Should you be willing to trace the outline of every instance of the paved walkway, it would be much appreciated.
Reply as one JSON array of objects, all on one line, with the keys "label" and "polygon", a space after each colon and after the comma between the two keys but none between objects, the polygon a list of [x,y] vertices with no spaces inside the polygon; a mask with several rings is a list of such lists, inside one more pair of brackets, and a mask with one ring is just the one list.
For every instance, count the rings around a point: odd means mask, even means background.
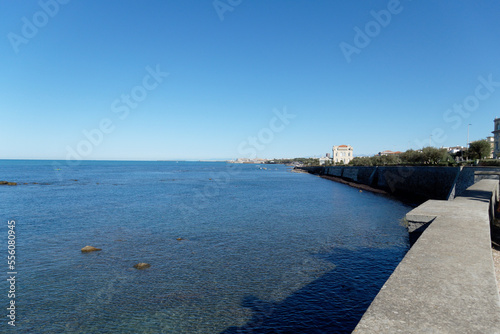
[{"label": "paved walkway", "polygon": [[494,272],[490,233],[490,200],[496,201],[498,194],[498,180],[483,180],[468,188],[464,195],[452,201],[428,201],[406,215],[408,220],[432,221],[408,253],[383,287],[355,329],[355,333],[500,333],[500,299]]},{"label": "paved walkway", "polygon": [[[500,221],[499,219],[495,219],[492,230],[493,258],[494,262],[497,281],[498,288],[500,291]],[[497,213],[500,208],[500,206],[497,206]]]},{"label": "paved walkway", "polygon": [[493,249],[493,257],[495,268],[496,277],[497,281],[497,286],[500,291],[500,250]]}]

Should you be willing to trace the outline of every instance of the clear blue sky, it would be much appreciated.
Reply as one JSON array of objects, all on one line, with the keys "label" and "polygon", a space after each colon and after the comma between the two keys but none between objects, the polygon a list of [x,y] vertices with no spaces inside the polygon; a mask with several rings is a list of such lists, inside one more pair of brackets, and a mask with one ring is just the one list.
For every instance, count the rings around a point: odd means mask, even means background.
[{"label": "clear blue sky", "polygon": [[[491,135],[494,117],[500,116],[500,1],[400,1],[346,1],[222,0],[218,2],[197,0],[159,1],[85,1],[69,0],[17,1],[0,0],[0,158],[26,159],[65,159],[73,151],[84,159],[221,159],[243,157],[253,151],[262,158],[312,156],[330,152],[332,145],[351,144],[357,154],[374,154],[383,150],[404,150],[425,145],[442,146],[466,145],[467,126],[470,122],[470,141]],[[272,110],[284,111],[294,116],[283,123]],[[149,75],[148,68],[162,72],[157,82]],[[469,111],[452,108],[465,102]],[[85,137],[84,130],[93,134],[93,143]],[[128,103],[120,99],[127,95],[132,96]],[[371,12],[379,13],[379,24]]]}]

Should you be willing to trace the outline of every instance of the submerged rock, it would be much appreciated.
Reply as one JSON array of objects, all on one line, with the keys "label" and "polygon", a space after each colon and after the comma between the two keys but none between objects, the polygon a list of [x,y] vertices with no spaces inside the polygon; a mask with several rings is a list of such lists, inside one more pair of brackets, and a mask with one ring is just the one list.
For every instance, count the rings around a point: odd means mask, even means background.
[{"label": "submerged rock", "polygon": [[134,264],[134,268],[139,269],[145,269],[151,267],[151,265],[147,263],[139,263],[135,265]]},{"label": "submerged rock", "polygon": [[101,250],[102,249],[91,246],[88,246],[88,245],[81,249],[81,252],[86,252],[101,251]]},{"label": "submerged rock", "polygon": [[0,181],[0,185],[16,186],[17,184],[16,182]]}]

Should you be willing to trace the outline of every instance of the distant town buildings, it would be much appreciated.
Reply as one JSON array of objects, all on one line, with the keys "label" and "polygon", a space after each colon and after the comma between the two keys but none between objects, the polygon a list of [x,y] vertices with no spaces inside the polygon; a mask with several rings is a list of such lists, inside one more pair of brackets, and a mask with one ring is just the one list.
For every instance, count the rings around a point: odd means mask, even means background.
[{"label": "distant town buildings", "polygon": [[380,156],[397,155],[403,153],[399,151],[394,152],[389,150],[385,150],[385,151],[380,152],[379,151],[378,156]]},{"label": "distant town buildings", "polygon": [[348,145],[341,145],[337,146],[333,146],[332,151],[332,155],[333,163],[336,164],[340,163],[347,164],[353,159],[353,150],[352,146]]},{"label": "distant town buildings", "polygon": [[251,164],[263,164],[268,162],[270,160],[266,159],[262,159],[258,158],[253,159],[243,158],[239,158],[235,160],[230,160],[226,162],[230,163],[234,163]]},{"label": "distant town buildings", "polygon": [[459,152],[463,152],[467,150],[467,148],[466,147],[457,145],[458,146],[450,147],[440,147],[446,149],[448,153],[453,154],[455,154]]},{"label": "distant town buildings", "polygon": [[320,157],[319,159],[319,163],[320,165],[324,165],[332,162],[332,160],[328,155],[324,157]]}]

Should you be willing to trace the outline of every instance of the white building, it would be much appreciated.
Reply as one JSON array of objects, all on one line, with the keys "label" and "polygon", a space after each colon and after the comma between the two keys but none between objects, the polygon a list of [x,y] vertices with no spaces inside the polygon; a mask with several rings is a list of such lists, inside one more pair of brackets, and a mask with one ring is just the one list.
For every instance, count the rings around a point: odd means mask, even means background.
[{"label": "white building", "polygon": [[450,147],[441,147],[445,149],[446,149],[448,153],[453,154],[455,154],[459,152],[463,152],[467,150],[467,148],[462,146],[456,145],[458,146]]},{"label": "white building", "polygon": [[333,146],[332,153],[332,157],[334,165],[335,164],[339,163],[348,164],[353,158],[353,150],[352,146],[348,145],[341,145],[337,146]]},{"label": "white building", "polygon": [[327,156],[323,157],[320,157],[319,159],[319,163],[320,165],[324,165],[330,163],[332,161],[331,158],[330,158]]},{"label": "white building", "polygon": [[487,158],[491,158],[490,159],[494,157],[493,153],[495,149],[495,140],[493,136],[489,136],[485,139],[489,142],[491,146],[491,153],[489,157]]},{"label": "white building", "polygon": [[495,118],[494,121],[494,131],[491,132],[494,134],[494,138],[493,157],[496,158],[500,158],[500,118]]}]

